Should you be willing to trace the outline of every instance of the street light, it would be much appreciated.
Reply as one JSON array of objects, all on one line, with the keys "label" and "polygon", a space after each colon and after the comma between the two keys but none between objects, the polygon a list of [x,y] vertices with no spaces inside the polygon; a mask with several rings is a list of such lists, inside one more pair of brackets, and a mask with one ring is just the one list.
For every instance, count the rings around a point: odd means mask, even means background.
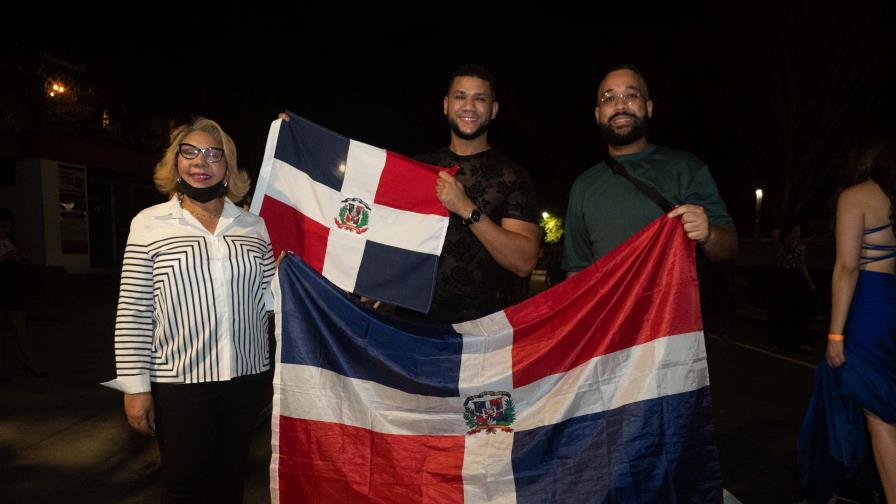
[{"label": "street light", "polygon": [[755,191],[755,209],[754,232],[754,238],[759,238],[760,234],[760,224],[761,210],[763,195],[763,189],[758,187]]},{"label": "street light", "polygon": [[50,97],[55,97],[64,93],[67,89],[64,84],[57,82],[52,82],[52,81],[48,83],[48,93]]},{"label": "street light", "polygon": [[542,214],[543,219],[547,219],[548,218],[550,214],[548,212],[544,211]]}]

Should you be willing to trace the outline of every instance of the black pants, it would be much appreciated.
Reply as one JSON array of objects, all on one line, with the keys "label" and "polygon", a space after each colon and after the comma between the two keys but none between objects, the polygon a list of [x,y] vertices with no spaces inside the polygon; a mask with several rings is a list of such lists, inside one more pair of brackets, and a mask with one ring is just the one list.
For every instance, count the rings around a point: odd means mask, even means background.
[{"label": "black pants", "polygon": [[259,413],[271,399],[271,372],[259,374],[241,377],[228,381],[193,384],[152,383],[152,393],[155,404],[157,431],[161,462],[163,503],[242,503],[244,472],[252,433]]}]

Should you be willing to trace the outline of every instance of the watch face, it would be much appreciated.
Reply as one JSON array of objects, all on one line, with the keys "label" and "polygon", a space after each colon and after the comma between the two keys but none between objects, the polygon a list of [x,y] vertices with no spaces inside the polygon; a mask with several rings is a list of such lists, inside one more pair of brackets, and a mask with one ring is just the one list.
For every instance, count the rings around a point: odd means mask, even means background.
[{"label": "watch face", "polygon": [[481,213],[479,209],[475,209],[471,212],[470,219],[472,222],[476,222],[480,221]]}]

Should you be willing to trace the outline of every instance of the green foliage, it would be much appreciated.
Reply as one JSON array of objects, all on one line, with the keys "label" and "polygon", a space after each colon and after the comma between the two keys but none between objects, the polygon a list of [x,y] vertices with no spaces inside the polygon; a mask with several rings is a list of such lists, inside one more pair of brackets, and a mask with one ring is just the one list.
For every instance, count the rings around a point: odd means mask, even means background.
[{"label": "green foliage", "polygon": [[564,232],[563,223],[563,218],[552,215],[549,215],[541,220],[540,225],[544,232],[544,242],[550,244],[558,243]]}]

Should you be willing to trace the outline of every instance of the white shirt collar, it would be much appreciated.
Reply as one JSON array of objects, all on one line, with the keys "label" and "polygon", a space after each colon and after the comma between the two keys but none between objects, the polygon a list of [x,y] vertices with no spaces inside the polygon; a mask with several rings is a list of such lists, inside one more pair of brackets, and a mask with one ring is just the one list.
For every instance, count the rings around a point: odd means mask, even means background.
[{"label": "white shirt collar", "polygon": [[[176,195],[169,199],[169,201],[162,206],[155,218],[164,219],[182,219],[189,223],[196,224],[202,230],[207,231],[192,215],[188,216],[181,205],[180,198]],[[223,210],[214,234],[217,235],[229,228],[243,212],[241,208],[236,206],[229,198],[225,197]]]}]

